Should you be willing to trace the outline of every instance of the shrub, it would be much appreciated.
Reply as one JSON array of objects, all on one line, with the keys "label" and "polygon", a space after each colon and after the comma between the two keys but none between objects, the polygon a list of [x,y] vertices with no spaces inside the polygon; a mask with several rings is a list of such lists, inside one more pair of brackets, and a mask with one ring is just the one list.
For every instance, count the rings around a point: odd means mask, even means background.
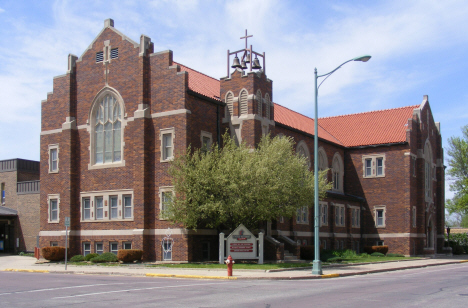
[{"label": "shrub", "polygon": [[77,255],[73,256],[70,260],[70,262],[80,262],[85,261],[85,257],[82,255]]},{"label": "shrub", "polygon": [[41,251],[41,253],[44,258],[45,259],[51,261],[60,261],[65,259],[65,247],[62,247],[56,246],[54,247],[43,247]]},{"label": "shrub", "polygon": [[116,262],[118,261],[118,260],[117,256],[113,253],[109,252],[107,252],[91,259],[91,262],[96,263]]},{"label": "shrub", "polygon": [[129,262],[137,261],[141,260],[141,259],[143,255],[143,250],[131,249],[125,249],[127,250],[122,249],[120,250],[118,250],[117,256],[118,260],[126,263]]},{"label": "shrub", "polygon": [[402,254],[393,253],[389,253],[385,256],[390,257],[404,257],[404,255]]},{"label": "shrub", "polygon": [[355,251],[353,250],[348,249],[343,252],[342,257],[345,259],[352,259],[357,257],[357,255]]},{"label": "shrub", "polygon": [[453,254],[459,254],[468,253],[468,234],[464,233],[460,233],[458,234],[451,234],[450,237],[449,246],[453,248],[452,249]]},{"label": "shrub", "polygon": [[85,261],[89,261],[94,258],[100,255],[96,253],[89,253],[91,254],[87,254],[85,257]]},{"label": "shrub", "polygon": [[373,254],[371,253],[377,252],[381,253],[385,255],[388,251],[388,246],[386,245],[382,246],[366,246],[364,247],[364,251],[369,254]]},{"label": "shrub", "polygon": [[385,256],[383,253],[377,252],[375,252],[371,254],[371,256],[376,257],[380,257]]},{"label": "shrub", "polygon": [[364,252],[365,253],[361,253],[359,256],[362,258],[369,258],[369,254]]},{"label": "shrub", "polygon": [[465,252],[464,248],[458,243],[460,242],[450,240],[449,243],[450,247],[452,247],[452,252],[455,256],[456,255],[464,254]]},{"label": "shrub", "polygon": [[329,258],[337,257],[334,255],[334,251],[330,250],[323,250],[321,254],[320,253],[320,258],[322,262],[327,262]]},{"label": "shrub", "polygon": [[327,261],[327,262],[338,263],[343,261],[343,258],[339,257],[331,257],[333,258],[329,258]]}]

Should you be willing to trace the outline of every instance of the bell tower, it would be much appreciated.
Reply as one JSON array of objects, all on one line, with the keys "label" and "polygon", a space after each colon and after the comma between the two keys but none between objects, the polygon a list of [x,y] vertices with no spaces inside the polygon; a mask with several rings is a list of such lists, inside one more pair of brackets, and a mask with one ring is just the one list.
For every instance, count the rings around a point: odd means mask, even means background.
[{"label": "bell tower", "polygon": [[272,90],[272,81],[267,78],[265,67],[266,63],[265,58],[265,53],[259,53],[253,50],[252,45],[248,46],[247,40],[253,35],[248,35],[246,30],[244,36],[239,39],[245,39],[245,48],[233,52],[227,51],[227,76],[220,79],[220,97],[226,104],[222,121],[224,129],[229,129],[230,134],[239,142],[245,141],[249,145],[253,147],[259,142],[262,135],[270,132],[274,127],[274,114]]}]

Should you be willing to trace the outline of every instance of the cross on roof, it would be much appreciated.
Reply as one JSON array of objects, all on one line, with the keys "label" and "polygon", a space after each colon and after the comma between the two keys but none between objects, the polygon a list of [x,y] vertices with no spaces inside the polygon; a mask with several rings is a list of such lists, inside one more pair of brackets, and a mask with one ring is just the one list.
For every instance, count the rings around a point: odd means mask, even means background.
[{"label": "cross on roof", "polygon": [[247,35],[247,28],[245,31],[245,36],[240,38],[241,39],[245,39],[245,49],[247,49],[247,41],[249,37],[253,37],[253,35]]}]

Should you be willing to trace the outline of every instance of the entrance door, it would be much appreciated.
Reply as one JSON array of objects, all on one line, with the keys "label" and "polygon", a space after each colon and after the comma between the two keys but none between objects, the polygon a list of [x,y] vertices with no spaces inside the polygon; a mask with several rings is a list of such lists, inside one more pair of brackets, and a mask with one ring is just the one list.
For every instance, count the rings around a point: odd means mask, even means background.
[{"label": "entrance door", "polygon": [[14,251],[14,229],[12,224],[9,224],[5,222],[0,222],[0,253],[13,253]]}]

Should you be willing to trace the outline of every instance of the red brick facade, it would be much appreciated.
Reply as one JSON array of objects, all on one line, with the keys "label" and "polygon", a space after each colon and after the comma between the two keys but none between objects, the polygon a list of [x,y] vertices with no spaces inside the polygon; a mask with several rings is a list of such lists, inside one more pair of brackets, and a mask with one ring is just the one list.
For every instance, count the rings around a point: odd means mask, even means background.
[{"label": "red brick facade", "polygon": [[[41,229],[40,247],[53,244],[64,245],[65,217],[71,217],[70,248],[72,254],[84,253],[84,243],[89,244],[93,253],[102,243],[103,251],[111,251],[111,244],[116,243],[119,249],[130,243],[133,249],[144,249],[144,258],[150,260],[163,260],[161,241],[165,236],[167,228],[171,228],[174,241],[172,261],[216,260],[218,240],[215,230],[188,231],[161,218],[160,207],[162,194],[172,186],[167,172],[170,159],[165,159],[168,149],[175,153],[182,152],[190,145],[196,148],[201,147],[203,135],[216,142],[226,129],[253,147],[266,132],[289,136],[306,147],[313,162],[313,135],[276,121],[272,84],[263,71],[252,72],[234,71],[229,78],[223,78],[219,81],[189,69],[173,61],[173,51],[153,52],[153,45],[148,37],[141,36],[139,45],[114,28],[112,20],[106,20],[104,28],[80,58],[70,55],[68,72],[55,78],[53,91],[42,104],[40,225]],[[444,219],[443,190],[443,157],[440,134],[433,120],[428,103],[423,103],[408,122],[406,142],[373,146],[347,147],[340,143],[321,138],[319,144],[327,156],[328,168],[332,168],[334,157],[338,157],[342,167],[340,189],[331,192],[323,203],[327,210],[326,222],[320,229],[321,244],[333,249],[340,248],[362,250],[363,245],[374,245],[378,240],[388,244],[392,253],[421,254],[441,246]],[[97,110],[106,95],[115,99],[121,110],[121,143],[113,139],[112,143],[121,146],[121,157],[113,162],[100,163],[98,157]],[[296,217],[272,222],[267,235],[279,239],[286,237],[302,244],[313,244],[313,217],[310,209],[306,218],[297,223]],[[432,182],[434,195],[427,203],[424,199],[424,153],[426,139],[430,142],[437,178]],[[363,178],[363,155],[383,154],[385,158],[385,177]],[[385,206],[385,228],[375,228],[374,206]],[[219,85],[218,96],[198,90],[195,80]],[[49,157],[51,146],[58,148],[59,158],[58,171],[50,172]],[[429,233],[438,240],[428,249],[425,236]],[[416,206],[417,226],[412,228],[412,206]],[[282,255],[273,245],[265,245],[273,250],[264,255]],[[51,216],[51,205],[58,203],[58,216]],[[131,209],[128,215],[125,211],[126,198],[131,198]],[[172,144],[161,148],[169,133]],[[414,160],[417,164],[417,173],[414,177],[411,172]],[[114,131],[106,131],[115,137],[119,135]],[[337,208],[340,219],[334,218]],[[333,180],[331,170],[328,179]]]}]

